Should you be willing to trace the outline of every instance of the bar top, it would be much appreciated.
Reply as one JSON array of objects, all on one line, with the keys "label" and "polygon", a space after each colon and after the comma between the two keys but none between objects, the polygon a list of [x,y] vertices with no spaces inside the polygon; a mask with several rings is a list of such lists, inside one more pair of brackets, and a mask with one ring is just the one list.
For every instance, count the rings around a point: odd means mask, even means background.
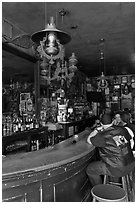
[{"label": "bar top", "polygon": [[94,150],[94,146],[90,145],[86,142],[87,136],[88,136],[90,132],[88,129],[78,134],[79,135],[77,143],[73,143],[74,139],[74,137],[72,137],[66,140],[55,145],[56,146],[46,148],[38,151],[25,153],[20,153],[13,155],[9,155],[5,157],[2,158],[2,172],[3,176],[6,176],[23,172],[38,171],[59,166],[75,160],[80,158],[81,157]]}]

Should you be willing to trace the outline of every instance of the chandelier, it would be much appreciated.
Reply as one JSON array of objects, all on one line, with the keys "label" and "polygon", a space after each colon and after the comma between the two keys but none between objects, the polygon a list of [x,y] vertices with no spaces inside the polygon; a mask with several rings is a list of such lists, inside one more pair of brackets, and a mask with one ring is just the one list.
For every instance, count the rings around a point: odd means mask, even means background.
[{"label": "chandelier", "polygon": [[47,58],[48,59],[50,64],[53,64],[56,59],[60,58],[62,51],[63,45],[69,42],[71,39],[70,35],[65,32],[62,31],[57,29],[54,22],[54,18],[52,16],[50,19],[50,24],[47,24],[46,28],[43,30],[37,32],[33,34],[32,34],[31,38],[34,43],[35,43],[34,48],[35,53],[38,58],[42,60],[43,58]]},{"label": "chandelier", "polygon": [[[75,55],[75,53],[72,53],[71,57],[69,57],[68,63],[64,58],[64,56],[61,57],[56,63],[56,67],[55,72],[53,65],[47,63],[47,59],[44,59],[41,63],[41,75],[42,79],[46,80],[49,85],[52,82],[50,81],[56,80],[61,81],[61,86],[63,86],[65,81],[68,83],[66,83],[67,87],[69,87],[71,83],[75,73],[77,69],[77,67],[76,65],[78,60],[77,59]],[[54,71],[54,74],[51,73]],[[63,51],[62,54],[63,56]]]},{"label": "chandelier", "polygon": [[[77,58],[75,57],[75,53],[72,53],[72,56],[69,58],[68,63],[64,60],[65,56],[65,50],[63,45],[69,42],[71,39],[70,35],[65,32],[60,30],[56,28],[53,17],[50,18],[50,23],[47,25],[45,29],[32,34],[31,38],[34,43],[33,49],[36,55],[40,62],[41,72],[41,77],[46,80],[49,85],[51,81],[52,81],[56,79],[61,81],[62,84],[64,80],[67,80],[68,84],[70,84],[74,75],[74,74],[77,69],[76,65],[77,61]],[[56,65],[56,69],[54,71],[53,67],[55,67]]]}]

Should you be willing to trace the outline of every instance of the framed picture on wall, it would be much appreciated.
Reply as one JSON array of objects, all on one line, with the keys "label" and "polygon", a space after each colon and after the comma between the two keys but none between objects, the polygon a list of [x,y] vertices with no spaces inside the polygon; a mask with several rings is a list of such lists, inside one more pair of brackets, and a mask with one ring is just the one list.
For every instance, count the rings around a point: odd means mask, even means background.
[{"label": "framed picture on wall", "polygon": [[121,83],[125,83],[123,84],[128,83],[128,77],[126,76],[122,76],[121,79]]},{"label": "framed picture on wall", "polygon": [[131,83],[134,83],[135,81],[135,76],[131,76]]},{"label": "framed picture on wall", "polygon": [[22,101],[26,101],[29,97],[30,99],[30,93],[21,93],[20,96],[20,102]]}]

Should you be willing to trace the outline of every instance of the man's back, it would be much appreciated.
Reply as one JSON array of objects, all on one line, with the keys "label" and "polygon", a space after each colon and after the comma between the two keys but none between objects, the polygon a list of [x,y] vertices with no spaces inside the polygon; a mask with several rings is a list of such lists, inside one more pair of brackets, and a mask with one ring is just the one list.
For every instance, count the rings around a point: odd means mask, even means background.
[{"label": "man's back", "polygon": [[130,142],[131,136],[125,127],[115,126],[112,125],[112,119],[111,114],[104,114],[101,119],[102,127],[101,131],[97,131],[97,134],[91,135],[90,134],[87,140],[88,144],[93,144],[94,146],[98,148],[100,156],[99,160],[95,161],[88,165],[87,170],[87,174],[92,185],[96,185],[100,183],[102,183],[101,175],[108,175],[114,177],[120,177],[124,176],[128,174],[132,171],[134,170],[135,164],[134,157],[131,149]]},{"label": "man's back", "polygon": [[124,127],[112,126],[108,128],[97,134],[95,137],[91,138],[91,141],[94,146],[98,147],[100,156],[103,161],[108,165],[113,168],[117,168],[123,170],[124,167],[129,165],[130,164],[134,161],[134,157],[130,146],[130,141],[131,137],[128,132]]}]

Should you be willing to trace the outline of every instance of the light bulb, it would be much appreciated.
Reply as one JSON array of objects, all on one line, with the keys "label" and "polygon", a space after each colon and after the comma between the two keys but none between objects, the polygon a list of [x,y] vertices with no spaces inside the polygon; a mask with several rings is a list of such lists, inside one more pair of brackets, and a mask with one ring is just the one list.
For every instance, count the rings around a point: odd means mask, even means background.
[{"label": "light bulb", "polygon": [[52,32],[51,31],[48,35],[48,44],[47,42],[45,50],[48,55],[56,55],[57,54],[59,50],[58,47],[56,40],[56,35]]}]

